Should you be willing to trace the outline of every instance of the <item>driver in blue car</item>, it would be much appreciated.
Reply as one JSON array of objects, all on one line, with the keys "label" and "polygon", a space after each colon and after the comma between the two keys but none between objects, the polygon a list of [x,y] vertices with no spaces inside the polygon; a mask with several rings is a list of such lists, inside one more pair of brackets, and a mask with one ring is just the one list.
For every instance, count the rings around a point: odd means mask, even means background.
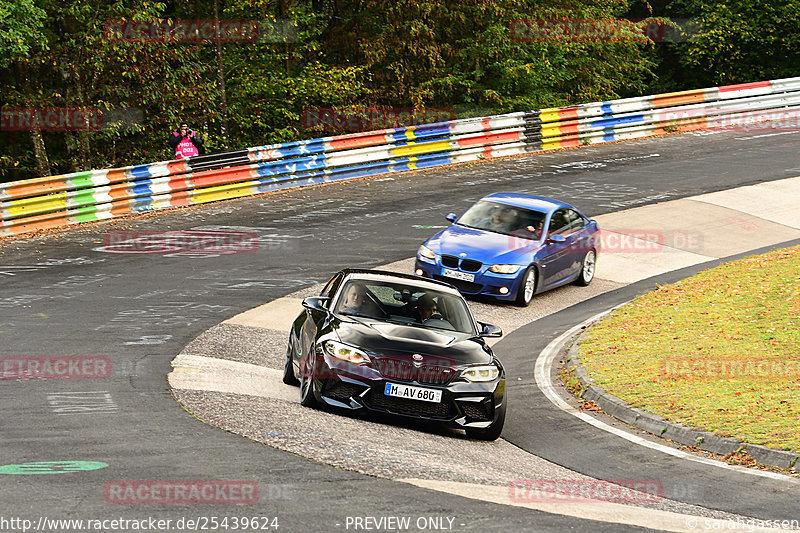
[{"label": "driver in blue car", "polygon": [[509,207],[499,207],[494,209],[491,215],[479,221],[477,226],[481,228],[502,233],[508,233],[515,228],[517,220],[516,210]]}]

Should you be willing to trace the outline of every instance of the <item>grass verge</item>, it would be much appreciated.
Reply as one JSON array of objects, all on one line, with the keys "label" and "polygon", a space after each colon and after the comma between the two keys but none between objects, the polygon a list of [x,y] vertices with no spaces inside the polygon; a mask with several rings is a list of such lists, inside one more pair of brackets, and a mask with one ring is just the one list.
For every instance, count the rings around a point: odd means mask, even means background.
[{"label": "grass verge", "polygon": [[800,288],[800,245],[724,264],[672,285],[662,286],[624,306],[590,328],[579,348],[582,363],[597,385],[634,406],[660,415],[667,419],[720,435],[774,448],[800,452]]}]

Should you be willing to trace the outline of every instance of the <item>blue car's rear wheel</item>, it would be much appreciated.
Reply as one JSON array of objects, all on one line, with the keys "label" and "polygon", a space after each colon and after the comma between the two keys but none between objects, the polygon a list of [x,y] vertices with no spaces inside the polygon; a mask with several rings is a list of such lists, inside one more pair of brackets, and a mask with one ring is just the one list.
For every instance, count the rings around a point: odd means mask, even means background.
[{"label": "blue car's rear wheel", "polygon": [[522,277],[521,283],[517,293],[516,304],[521,306],[526,307],[531,303],[536,287],[536,271],[532,264],[527,268]]}]

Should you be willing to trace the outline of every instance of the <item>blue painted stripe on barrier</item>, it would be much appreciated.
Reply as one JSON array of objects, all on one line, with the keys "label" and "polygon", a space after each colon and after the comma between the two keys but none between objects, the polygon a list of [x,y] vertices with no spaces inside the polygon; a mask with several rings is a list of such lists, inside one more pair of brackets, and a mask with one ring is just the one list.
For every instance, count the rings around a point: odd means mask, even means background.
[{"label": "blue painted stripe on barrier", "polygon": [[141,180],[129,184],[129,191],[138,196],[153,194],[153,192],[150,187],[153,181],[149,180]]},{"label": "blue painted stripe on barrier", "polygon": [[603,139],[604,142],[610,142],[616,140],[614,135],[613,130],[610,132],[604,132]]},{"label": "blue painted stripe on barrier", "polygon": [[129,174],[135,179],[144,178],[148,178],[151,176],[150,169],[151,165],[139,165],[133,167],[129,170]]},{"label": "blue painted stripe on barrier", "polygon": [[611,117],[590,122],[592,127],[599,127],[606,129],[622,125],[628,125],[636,123],[640,123],[644,124],[644,114],[636,114],[620,117]]},{"label": "blue painted stripe on barrier", "polygon": [[137,198],[130,199],[130,204],[129,205],[132,212],[142,212],[154,210],[153,206],[152,208],[153,199],[150,195],[145,197]]},{"label": "blue painted stripe on barrier", "polygon": [[602,103],[601,108],[602,114],[605,115],[613,114],[612,106],[611,102],[606,101]]}]

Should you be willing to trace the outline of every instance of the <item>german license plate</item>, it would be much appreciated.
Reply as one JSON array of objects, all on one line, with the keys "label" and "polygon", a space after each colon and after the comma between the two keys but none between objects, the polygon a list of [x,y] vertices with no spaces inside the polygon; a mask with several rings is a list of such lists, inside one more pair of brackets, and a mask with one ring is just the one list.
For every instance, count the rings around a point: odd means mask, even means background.
[{"label": "german license plate", "polygon": [[438,403],[441,403],[442,394],[442,390],[428,389],[424,388],[391,383],[386,383],[384,394],[388,396]]},{"label": "german license plate", "polygon": [[447,269],[443,269],[443,276],[464,281],[470,282],[474,282],[475,275],[470,273],[464,273],[464,272]]}]

